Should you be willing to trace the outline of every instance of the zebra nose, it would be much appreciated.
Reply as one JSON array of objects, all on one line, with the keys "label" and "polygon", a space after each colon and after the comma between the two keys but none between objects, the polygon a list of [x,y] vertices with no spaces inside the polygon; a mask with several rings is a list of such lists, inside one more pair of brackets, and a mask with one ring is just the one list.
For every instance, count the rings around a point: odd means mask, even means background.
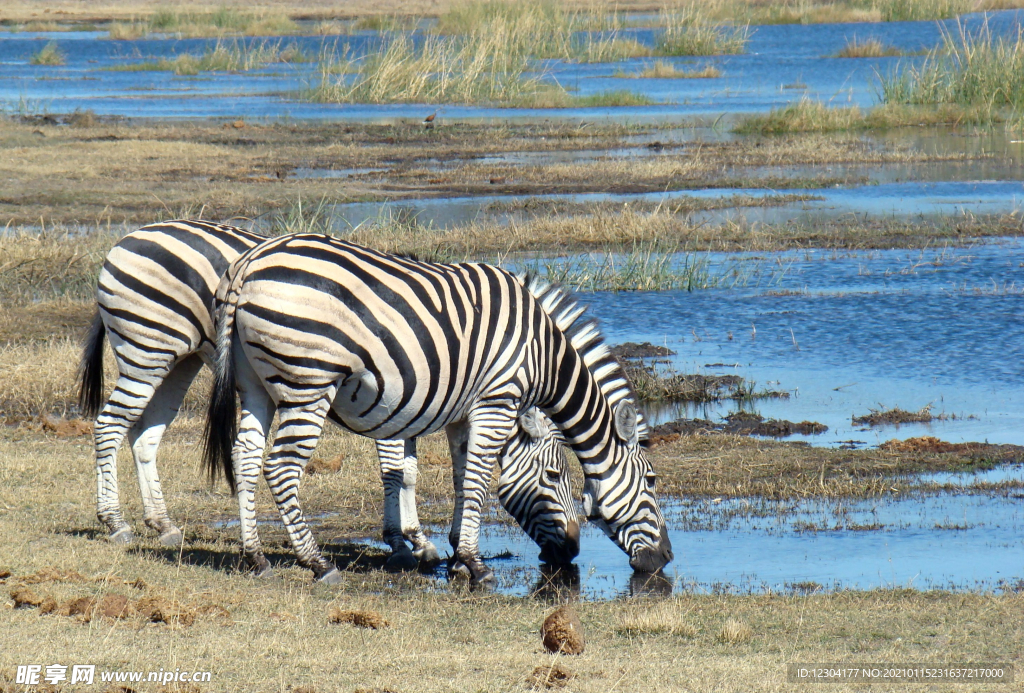
[{"label": "zebra nose", "polygon": [[634,570],[647,573],[652,573],[661,569],[674,558],[669,537],[663,527],[661,538],[658,545],[641,548],[630,558],[630,565]]},{"label": "zebra nose", "polygon": [[564,542],[549,542],[544,544],[540,556],[541,562],[560,565],[570,564],[579,554],[580,544],[579,540],[580,534],[579,523],[574,520],[569,520],[566,529],[566,536]]}]

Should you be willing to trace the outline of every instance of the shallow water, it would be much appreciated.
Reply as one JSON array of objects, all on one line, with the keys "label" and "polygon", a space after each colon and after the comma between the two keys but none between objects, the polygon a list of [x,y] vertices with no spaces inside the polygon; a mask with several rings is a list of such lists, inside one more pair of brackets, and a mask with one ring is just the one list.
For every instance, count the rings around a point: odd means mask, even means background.
[{"label": "shallow water", "polygon": [[[783,501],[702,499],[663,504],[675,556],[665,573],[677,591],[748,593],[911,587],[920,589],[993,590],[1018,588],[1024,571],[1024,496],[1018,487],[1003,495],[964,493],[858,501]],[[580,594],[589,599],[606,599],[643,591],[643,582],[631,572],[626,555],[592,525],[583,526],[579,566]],[[518,595],[531,594],[544,584],[537,559],[538,548],[516,527],[486,525],[480,546],[484,556],[508,556],[487,561],[497,574],[499,590]],[[1024,483],[1024,470],[1012,467],[974,476],[938,475],[923,477],[938,483],[1011,482]]]},{"label": "shallow water", "polygon": [[[772,254],[709,254],[711,273],[734,270],[746,279],[740,286],[727,290],[580,294],[581,300],[589,304],[610,343],[650,341],[678,352],[669,363],[680,372],[735,373],[764,387],[791,392],[790,399],[757,401],[752,407],[767,418],[817,421],[830,426],[827,434],[795,438],[833,446],[852,440],[872,445],[891,439],[933,434],[945,440],[1024,444],[1024,300],[1024,242],[1008,241],[968,248],[858,252],[813,251]],[[869,429],[853,425],[850,420],[875,408],[899,407],[913,412],[929,404],[933,413],[959,417],[951,420]],[[652,412],[655,422],[681,415],[717,418],[737,409],[735,402]]]},{"label": "shallow water", "polygon": [[[96,113],[143,117],[234,117],[358,119],[422,118],[424,105],[338,105],[305,103],[298,95],[317,81],[315,64],[277,65],[244,73],[204,73],[191,78],[164,72],[114,72],[107,68],[190,52],[200,53],[216,45],[217,39],[181,39],[158,37],[129,41],[110,41],[98,32],[7,33],[0,42],[0,102],[24,101],[55,113],[92,108]],[[605,64],[573,64],[545,61],[550,78],[583,96],[614,90],[631,90],[666,103],[634,108],[530,109],[448,106],[439,111],[442,118],[544,117],[549,116],[671,119],[681,116],[763,111],[807,97],[842,105],[869,106],[877,101],[878,74],[886,74],[899,63],[912,63],[922,58],[830,59],[850,39],[878,38],[884,43],[913,53],[939,44],[943,30],[956,31],[955,19],[944,22],[912,22],[759,26],[754,28],[745,55],[668,59],[685,70],[711,63],[724,73],[717,79],[621,79],[614,75],[640,72],[652,59],[637,59]],[[358,54],[380,41],[380,36],[365,32],[341,37],[283,37],[282,45],[295,44],[312,57],[327,48],[342,54],[347,47]],[[994,35],[1015,35],[1024,11],[990,12],[988,23]],[[29,65],[31,56],[52,39],[68,57],[65,66],[41,67]],[[653,32],[648,29],[625,30],[621,35],[652,44]],[[984,20],[978,13],[961,19],[968,30],[976,30]],[[279,39],[239,38],[238,43],[260,43]]]},{"label": "shallow water", "polygon": [[[855,215],[877,217],[906,218],[924,216],[939,217],[969,212],[973,214],[1005,214],[1021,211],[1024,206],[1024,182],[1016,180],[932,181],[910,181],[828,188],[712,188],[636,194],[586,193],[563,195],[487,195],[406,200],[399,202],[364,202],[340,204],[332,206],[332,221],[335,231],[342,233],[359,225],[397,216],[428,228],[449,228],[483,220],[500,223],[551,215],[551,205],[575,205],[593,203],[665,203],[667,209],[691,199],[724,201],[725,208],[692,213],[691,220],[717,223],[744,218],[747,222],[776,223],[793,220],[821,220]],[[755,198],[769,197],[787,194],[815,197],[777,206],[755,207],[728,207],[728,198],[739,195]]]}]

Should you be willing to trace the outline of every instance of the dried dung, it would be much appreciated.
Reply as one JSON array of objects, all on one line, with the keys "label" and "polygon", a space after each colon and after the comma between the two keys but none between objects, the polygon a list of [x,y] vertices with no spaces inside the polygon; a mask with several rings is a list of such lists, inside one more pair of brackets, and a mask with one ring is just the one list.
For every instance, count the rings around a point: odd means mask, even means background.
[{"label": "dried dung", "polygon": [[94,610],[96,606],[96,600],[91,597],[81,597],[68,603],[68,616],[82,616],[87,621],[91,619]]},{"label": "dried dung", "polygon": [[585,639],[582,625],[575,611],[570,606],[562,606],[550,614],[545,620],[542,626],[541,631],[544,646],[550,652],[574,655],[581,654],[585,647]]},{"label": "dried dung", "polygon": [[379,612],[368,610],[342,610],[335,607],[329,613],[329,623],[336,624],[349,623],[358,627],[369,628],[377,630],[389,627],[389,623]]},{"label": "dried dung", "polygon": [[344,455],[338,455],[328,460],[324,460],[318,457],[314,457],[307,465],[305,472],[307,474],[318,474],[335,473],[341,470],[344,459]]},{"label": "dried dung", "polygon": [[131,605],[128,599],[122,595],[112,594],[105,594],[100,600],[97,606],[96,615],[108,618],[126,618],[132,611]]},{"label": "dried dung", "polygon": [[526,680],[527,684],[536,688],[542,687],[547,688],[563,688],[567,686],[571,680],[575,678],[576,674],[556,663],[550,666],[538,666]]},{"label": "dried dung", "polygon": [[59,608],[57,601],[51,596],[47,596],[42,601],[39,608],[41,614],[48,614],[57,612]]},{"label": "dried dung", "polygon": [[76,571],[61,571],[51,568],[47,568],[20,579],[19,582],[26,584],[37,584],[47,582],[87,582],[91,581]]},{"label": "dried dung", "polygon": [[71,419],[66,419],[60,418],[50,415],[46,415],[41,418],[42,429],[47,432],[52,433],[60,437],[75,437],[91,435],[93,431],[93,423],[79,418]]},{"label": "dried dung", "polygon": [[39,607],[43,602],[43,598],[39,596],[34,592],[26,588],[20,588],[11,591],[10,595],[15,604],[15,608],[22,608]]},{"label": "dried dung", "polygon": [[3,580],[11,576],[11,571],[3,568],[0,568],[0,580]]},{"label": "dried dung", "polygon": [[184,626],[191,626],[194,622],[196,615],[194,611],[175,602],[157,596],[141,599],[135,606],[136,612],[144,618],[155,623],[176,624]]}]

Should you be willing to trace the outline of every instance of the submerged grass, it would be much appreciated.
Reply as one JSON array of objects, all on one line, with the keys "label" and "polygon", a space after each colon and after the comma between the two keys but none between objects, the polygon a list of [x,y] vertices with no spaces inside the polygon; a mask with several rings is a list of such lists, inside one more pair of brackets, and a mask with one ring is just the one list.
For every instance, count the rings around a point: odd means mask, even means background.
[{"label": "submerged grass", "polygon": [[689,70],[681,69],[674,64],[663,60],[658,60],[644,67],[639,73],[628,73],[618,72],[613,76],[621,78],[662,79],[685,79],[716,78],[721,76],[721,72],[716,66],[709,64],[697,69]]},{"label": "submerged grass", "polygon": [[56,42],[49,42],[30,58],[30,64],[44,66],[59,66],[65,64],[65,57],[63,53],[59,48]]}]

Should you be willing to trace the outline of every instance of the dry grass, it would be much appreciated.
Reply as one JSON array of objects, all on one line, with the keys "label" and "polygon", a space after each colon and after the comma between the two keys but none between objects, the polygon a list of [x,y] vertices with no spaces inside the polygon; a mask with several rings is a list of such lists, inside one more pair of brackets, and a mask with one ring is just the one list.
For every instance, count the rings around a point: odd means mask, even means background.
[{"label": "dry grass", "polygon": [[713,65],[709,64],[699,69],[689,70],[681,69],[674,64],[663,60],[658,60],[646,67],[638,73],[616,73],[616,77],[623,77],[649,79],[687,79],[716,78],[721,76],[721,71]]},{"label": "dry grass", "polygon": [[739,621],[730,618],[724,624],[717,637],[720,642],[732,645],[744,644],[750,641],[753,636],[753,631],[749,626]]},{"label": "dry grass", "polygon": [[855,37],[832,57],[841,58],[874,58],[898,56],[903,55],[902,51],[891,46],[887,46],[877,39],[871,38],[860,41]]},{"label": "dry grass", "polygon": [[[170,429],[160,469],[171,511],[185,526],[185,550],[165,549],[150,537],[131,550],[105,542],[95,530],[90,439],[49,436],[6,426],[0,432],[0,543],[4,544],[5,593],[28,580],[41,605],[49,597],[59,608],[45,615],[40,608],[0,608],[0,676],[12,682],[17,665],[34,662],[89,662],[101,669],[145,671],[187,666],[213,672],[213,682],[201,690],[281,691],[282,684],[319,690],[519,690],[531,672],[554,661],[541,650],[539,627],[552,606],[542,600],[521,599],[445,586],[416,575],[398,576],[382,573],[383,552],[349,540],[379,530],[379,482],[369,444],[331,431],[324,439],[320,455],[347,454],[342,472],[303,479],[303,501],[310,513],[337,511],[314,530],[344,568],[344,584],[333,588],[311,584],[307,571],[294,567],[280,527],[266,520],[260,525],[277,577],[260,581],[232,569],[239,548],[234,532],[211,524],[238,511],[224,487],[209,488],[197,468],[195,445],[201,428],[187,421]],[[787,661],[1011,661],[1024,643],[1021,595],[880,590],[788,596],[733,596],[687,592],[668,598],[579,603],[574,606],[588,635],[585,653],[557,662],[574,674],[571,691],[675,690],[680,680],[699,691],[787,691]],[[445,444],[426,440],[420,477],[428,520],[443,521],[450,504],[449,467],[435,460]],[[60,606],[88,598],[98,605],[111,593],[128,603],[166,606],[166,621],[140,615],[94,620],[60,615]],[[328,625],[332,611],[377,613],[391,625],[380,630]],[[141,529],[138,494],[128,458],[122,454],[122,497],[131,519]],[[264,489],[257,498],[261,518],[272,509]],[[736,457],[766,461],[746,447]],[[939,686],[935,690],[959,691],[963,685]],[[899,690],[882,684],[872,690]],[[658,458],[659,474],[668,463]]]}]

